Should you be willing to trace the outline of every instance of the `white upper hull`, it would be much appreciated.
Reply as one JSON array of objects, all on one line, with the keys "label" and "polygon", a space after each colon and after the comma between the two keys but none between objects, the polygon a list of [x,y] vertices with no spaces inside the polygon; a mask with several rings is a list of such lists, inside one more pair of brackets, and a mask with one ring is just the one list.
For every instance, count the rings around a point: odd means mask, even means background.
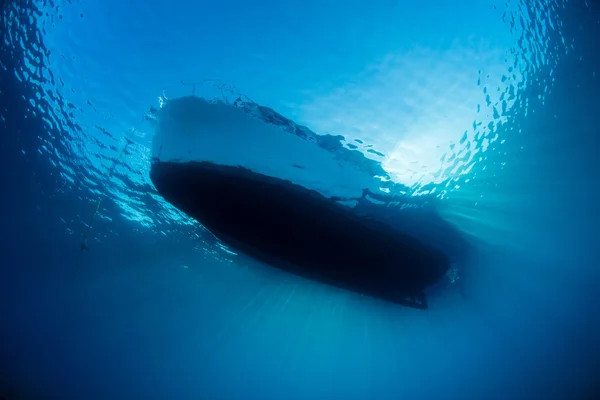
[{"label": "white upper hull", "polygon": [[361,197],[364,188],[377,192],[376,180],[365,171],[360,171],[344,160],[336,159],[336,155],[320,147],[315,143],[285,131],[277,126],[247,114],[238,108],[228,104],[208,102],[198,97],[191,96],[168,101],[157,115],[156,133],[153,139],[152,151],[155,159],[162,162],[180,162],[201,161],[230,166],[240,166],[261,174],[287,180],[319,192],[328,197],[338,196],[344,198]]}]

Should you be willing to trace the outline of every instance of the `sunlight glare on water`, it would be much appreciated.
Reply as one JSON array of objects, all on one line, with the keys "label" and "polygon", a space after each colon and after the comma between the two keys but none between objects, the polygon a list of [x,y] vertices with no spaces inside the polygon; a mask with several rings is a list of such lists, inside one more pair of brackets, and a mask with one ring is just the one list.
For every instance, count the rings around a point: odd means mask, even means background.
[{"label": "sunlight glare on water", "polygon": [[[467,7],[444,1],[419,12],[416,19],[409,3],[380,8],[349,8],[340,14],[306,4],[301,10],[279,4],[268,10],[261,19],[280,12],[300,20],[305,13],[313,14],[313,25],[300,40],[290,33],[288,25],[276,25],[251,31],[257,41],[275,35],[277,30],[290,39],[286,46],[260,46],[251,44],[234,57],[236,64],[207,64],[202,57],[203,44],[194,41],[206,29],[196,25],[185,37],[166,27],[177,25],[182,16],[159,2],[155,7],[158,12],[129,22],[121,12],[110,16],[115,21],[114,28],[96,30],[102,37],[103,46],[87,41],[82,56],[67,56],[69,47],[80,48],[102,20],[105,9],[90,9],[83,20],[75,7],[56,7],[64,21],[47,28],[45,39],[56,74],[68,76],[69,89],[60,91],[66,102],[74,104],[82,132],[74,137],[82,163],[90,163],[89,154],[104,154],[98,161],[108,168],[112,152],[124,145],[121,137],[132,135],[137,144],[128,150],[127,160],[133,171],[148,170],[150,158],[151,127],[143,124],[142,117],[150,105],[158,106],[156,99],[166,86],[171,96],[189,94],[190,87],[177,88],[178,82],[217,78],[258,103],[270,107],[319,134],[342,135],[344,147],[358,150],[381,165],[394,181],[409,186],[414,194],[433,193],[441,198],[478,174],[487,164],[487,152],[500,153],[506,137],[499,137],[497,130],[505,121],[528,84],[526,79],[543,64],[551,65],[560,52],[540,58],[548,32],[545,24],[533,24],[526,4],[511,1],[502,7],[480,2]],[[110,188],[116,197],[135,198],[118,180],[122,173],[142,188],[150,183],[144,175],[138,176],[119,165]],[[146,37],[133,44],[130,39],[123,39],[125,24],[143,33],[159,15],[163,29],[152,46]],[[211,35],[214,45],[232,46],[236,29],[242,30],[250,21],[240,20],[238,28],[216,26]],[[123,213],[151,224],[159,221],[133,203]],[[95,131],[105,133],[96,140],[82,140],[81,136]],[[297,52],[311,46],[311,70],[306,66],[307,56]],[[544,10],[539,18],[553,19],[556,6]],[[114,50],[125,49],[117,58],[105,52],[112,42]],[[249,80],[244,78],[258,67],[263,71]],[[113,80],[115,85],[100,87],[96,82]],[[323,34],[327,37],[327,46],[316,46]],[[137,74],[109,74],[124,68]],[[172,68],[171,59],[182,59],[179,68]],[[55,18],[52,13],[39,23],[47,24]],[[155,64],[144,63],[145,58],[162,60]],[[98,169],[96,160],[89,166],[92,171]],[[219,9],[203,10],[218,15]],[[76,74],[77,69],[87,71],[84,75]],[[92,67],[101,61],[103,68]],[[330,53],[328,45],[338,49]]]},{"label": "sunlight glare on water", "polygon": [[[414,48],[404,53],[386,56],[381,62],[368,66],[367,71],[357,79],[327,95],[315,99],[313,103],[304,107],[303,117],[319,131],[349,132],[355,137],[372,144],[386,157],[379,157],[384,167],[397,181],[412,186],[420,186],[432,183],[439,184],[462,173],[468,173],[470,168],[448,170],[451,156],[450,149],[456,147],[455,152],[468,146],[477,132],[473,129],[474,124],[486,126],[492,121],[503,122],[499,116],[494,117],[491,105],[497,105],[499,94],[504,92],[509,84],[516,85],[519,80],[502,84],[502,76],[507,68],[504,61],[509,49],[495,49],[481,39],[470,37],[471,43],[462,46],[457,43],[450,45],[448,49]],[[465,166],[472,166],[478,156],[485,151],[487,146],[472,149],[471,156],[463,160]],[[499,88],[490,92],[492,97],[487,103],[483,87]],[[505,110],[509,111],[514,102],[514,97],[507,105]]]}]

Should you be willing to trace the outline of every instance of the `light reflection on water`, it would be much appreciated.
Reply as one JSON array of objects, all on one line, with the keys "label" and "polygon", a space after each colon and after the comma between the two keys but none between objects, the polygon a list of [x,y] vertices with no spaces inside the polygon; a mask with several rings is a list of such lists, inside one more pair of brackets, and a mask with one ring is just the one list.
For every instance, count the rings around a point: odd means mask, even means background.
[{"label": "light reflection on water", "polygon": [[[228,57],[241,63],[221,65],[217,58],[213,69],[197,38],[203,29],[158,3],[155,11],[131,20],[120,4],[110,16],[115,28],[94,30],[107,12],[92,6],[59,4],[43,10],[47,14],[37,23],[45,28],[44,42],[50,53],[47,59],[55,84],[39,82],[44,91],[60,94],[49,105],[62,104],[77,122],[62,140],[63,149],[52,150],[52,145],[44,150],[61,167],[67,181],[75,181],[74,174],[83,174],[88,182],[100,183],[110,197],[119,198],[125,215],[148,226],[166,221],[135,201],[151,188],[148,178],[152,129],[141,118],[165,86],[182,80],[215,77],[228,84],[235,85],[238,91],[321,134],[341,135],[369,158],[379,161],[395,181],[410,186],[415,194],[433,193],[440,197],[458,189],[489,165],[486,153],[502,154],[509,132],[498,132],[509,116],[528,107],[521,94],[533,76],[551,86],[550,71],[567,47],[548,49],[548,37],[561,34],[556,3],[548,2],[531,9],[524,3],[510,2],[502,7],[482,3],[468,7],[444,4],[425,10],[411,10],[411,3],[399,3],[389,8],[352,7],[328,20],[319,19],[326,11],[306,5],[302,13],[314,14],[314,27],[298,38],[289,24],[272,26],[287,38],[289,46],[261,46],[240,41],[238,51],[228,47]],[[105,172],[132,132],[136,145],[128,150],[127,161],[119,163],[116,173],[108,179]],[[235,27],[217,27],[211,41],[231,45]],[[76,173],[56,160],[63,152],[87,168]],[[164,29],[152,39],[143,35],[151,25],[187,27],[185,36],[178,29]],[[257,29],[250,34],[260,40],[277,35],[277,31]],[[295,15],[298,10],[281,5],[267,12]],[[54,122],[64,126],[69,115],[50,113]],[[174,216],[172,208],[160,201],[156,204],[168,215]],[[329,33],[326,46],[318,46],[324,33]],[[132,36],[118,21],[129,26],[139,37]],[[208,17],[220,10],[202,10]],[[296,53],[310,45],[310,53]],[[361,28],[353,27],[353,21],[362,21]],[[333,35],[336,24],[344,28]],[[280,75],[287,66],[286,80]],[[178,60],[176,69],[170,60]],[[252,80],[245,78],[253,70]]]}]

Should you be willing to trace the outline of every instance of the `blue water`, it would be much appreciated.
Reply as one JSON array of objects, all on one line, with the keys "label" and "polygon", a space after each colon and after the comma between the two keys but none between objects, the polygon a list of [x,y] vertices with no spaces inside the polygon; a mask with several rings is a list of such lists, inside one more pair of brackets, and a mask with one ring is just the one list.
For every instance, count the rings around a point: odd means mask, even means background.
[{"label": "blue water", "polygon": [[[0,235],[0,398],[13,399],[338,399],[595,399],[600,373],[599,269],[600,205],[598,102],[600,98],[600,5],[592,1],[424,2],[229,2],[127,1],[2,1],[0,60]],[[368,183],[381,182],[383,201],[373,211],[391,223],[407,202],[434,204],[438,213],[464,236],[471,250],[461,258],[459,283],[438,288],[427,312],[398,307],[269,270],[220,246],[197,224],[163,201],[151,185],[149,174],[153,128],[143,117],[160,99],[192,94],[192,82],[198,82],[198,96],[228,98],[239,93],[319,135],[341,136],[334,145],[362,153],[354,168],[373,172]],[[429,225],[409,228],[443,244]],[[90,251],[79,251],[86,236]]]}]

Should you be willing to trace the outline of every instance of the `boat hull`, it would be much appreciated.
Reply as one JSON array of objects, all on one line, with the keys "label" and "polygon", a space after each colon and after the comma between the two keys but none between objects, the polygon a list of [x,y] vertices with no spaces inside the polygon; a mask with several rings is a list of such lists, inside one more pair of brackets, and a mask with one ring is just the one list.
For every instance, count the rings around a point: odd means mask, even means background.
[{"label": "boat hull", "polygon": [[163,162],[156,160],[151,165],[151,180],[160,194],[171,204],[198,221],[228,246],[272,266],[306,278],[410,307],[426,309],[428,305],[423,290],[438,281],[450,268],[450,260],[444,254],[422,244],[418,240],[394,230],[384,224],[358,217],[345,207],[315,191],[288,181],[253,172],[249,169],[206,162]]}]

